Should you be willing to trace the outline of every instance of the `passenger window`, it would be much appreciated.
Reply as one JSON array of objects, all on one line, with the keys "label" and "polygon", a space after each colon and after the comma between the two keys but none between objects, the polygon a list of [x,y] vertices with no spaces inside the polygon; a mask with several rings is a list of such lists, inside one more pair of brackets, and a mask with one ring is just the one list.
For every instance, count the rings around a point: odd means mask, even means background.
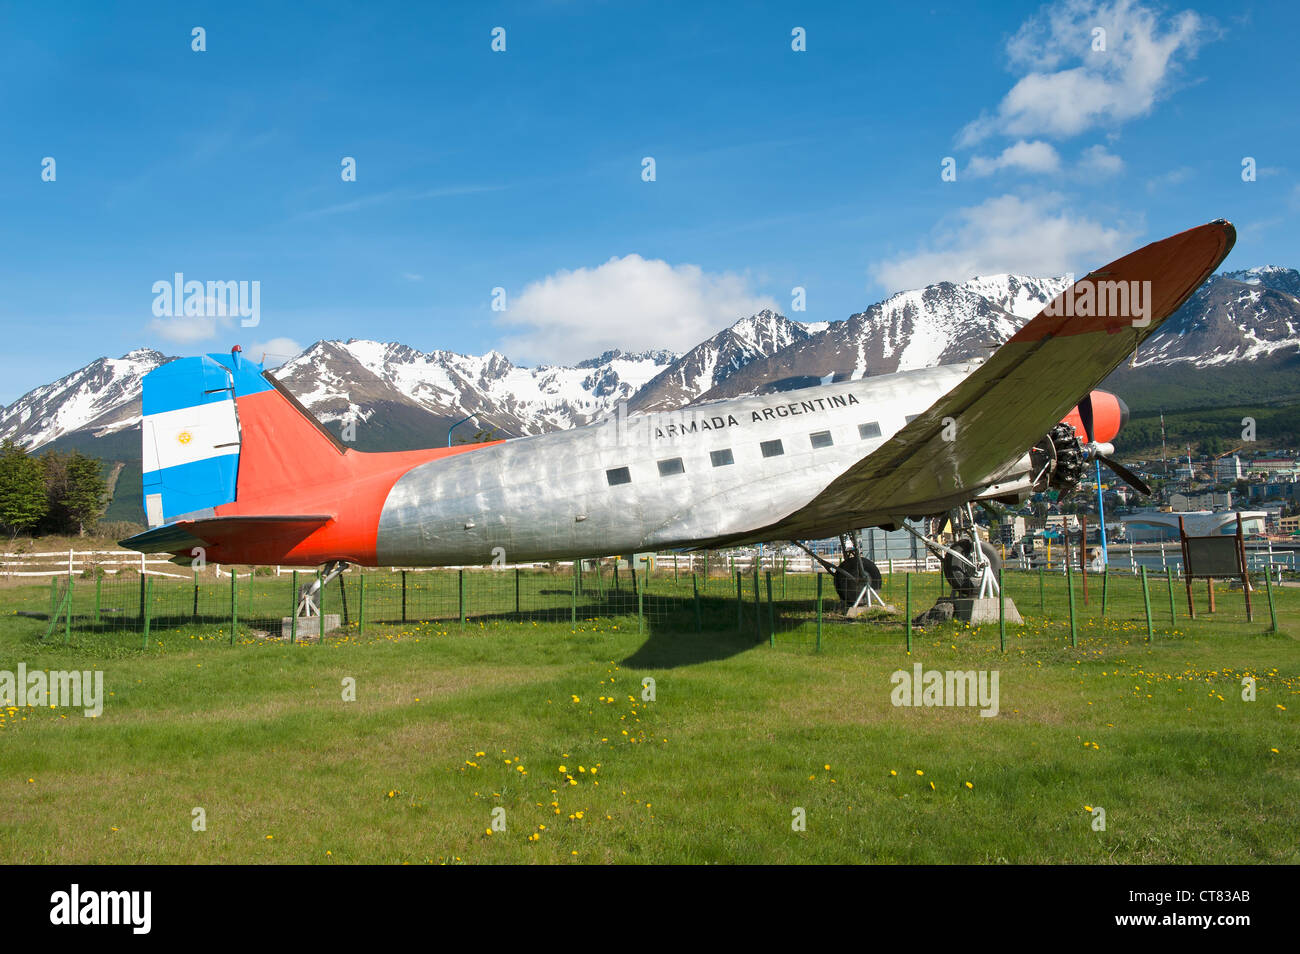
[{"label": "passenger window", "polygon": [[779,456],[784,453],[782,441],[778,439],[760,442],[761,453],[764,458]]},{"label": "passenger window", "polygon": [[881,431],[878,422],[870,422],[859,425],[859,433],[860,439],[876,438],[881,436]]},{"label": "passenger window", "polygon": [[628,467],[620,467],[618,468],[608,469],[606,472],[608,484],[611,486],[630,483],[631,481],[630,472]]},{"label": "passenger window", "polygon": [[712,466],[717,467],[730,465],[734,463],[734,459],[732,451],[729,447],[725,449],[710,451],[710,458]]},{"label": "passenger window", "polygon": [[660,477],[682,474],[684,473],[684,466],[681,458],[673,458],[658,461],[658,469]]},{"label": "passenger window", "polygon": [[829,447],[833,445],[832,437],[830,431],[821,431],[810,434],[810,441],[813,448],[820,448]]}]

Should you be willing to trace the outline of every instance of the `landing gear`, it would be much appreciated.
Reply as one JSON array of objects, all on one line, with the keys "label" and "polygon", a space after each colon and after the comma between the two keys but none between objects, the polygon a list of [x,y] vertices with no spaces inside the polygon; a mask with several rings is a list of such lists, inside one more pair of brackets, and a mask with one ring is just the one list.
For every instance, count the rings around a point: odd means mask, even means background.
[{"label": "landing gear", "polygon": [[345,561],[334,561],[325,565],[319,578],[301,586],[299,590],[299,599],[296,611],[298,617],[315,617],[320,615],[318,596],[330,582],[346,569],[348,565]]},{"label": "landing gear", "polygon": [[947,546],[921,533],[906,523],[902,526],[941,559],[944,576],[957,597],[993,598],[999,595],[997,572],[1002,563],[991,545],[978,539],[972,506],[968,503],[952,511],[950,518],[956,540],[952,546]]},{"label": "landing gear", "polygon": [[878,593],[881,588],[883,580],[881,572],[874,562],[860,555],[855,551],[850,550],[835,570],[834,575],[834,585],[838,596],[847,605],[852,605],[857,601],[865,586]]},{"label": "landing gear", "polygon": [[[981,587],[983,569],[973,557],[974,546],[971,538],[964,538],[954,543],[949,552],[944,555],[942,566],[944,577],[958,597],[973,597],[979,595]],[[983,561],[994,580],[1002,565],[1002,561],[993,547],[985,541],[979,541],[979,547]]]},{"label": "landing gear", "polygon": [[840,535],[842,558],[838,565],[832,564],[799,541],[791,541],[806,552],[830,574],[837,594],[851,617],[876,605],[888,609],[879,591],[883,582],[881,573],[876,564],[862,555],[855,530]]}]

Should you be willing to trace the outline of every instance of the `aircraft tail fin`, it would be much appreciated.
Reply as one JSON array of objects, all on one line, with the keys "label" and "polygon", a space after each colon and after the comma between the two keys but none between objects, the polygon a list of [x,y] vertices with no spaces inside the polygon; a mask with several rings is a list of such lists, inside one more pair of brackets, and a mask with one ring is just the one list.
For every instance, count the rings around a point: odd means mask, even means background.
[{"label": "aircraft tail fin", "polygon": [[149,528],[216,516],[216,508],[239,502],[240,513],[281,513],[296,488],[332,474],[346,449],[270,375],[236,349],[229,354],[214,354],[174,360],[144,377],[142,435],[144,505]]}]

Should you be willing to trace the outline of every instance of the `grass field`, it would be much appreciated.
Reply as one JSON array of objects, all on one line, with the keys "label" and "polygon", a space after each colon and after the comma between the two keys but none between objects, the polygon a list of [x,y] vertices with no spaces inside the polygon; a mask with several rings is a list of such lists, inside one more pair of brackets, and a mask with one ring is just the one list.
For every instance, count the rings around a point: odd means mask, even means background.
[{"label": "grass field", "polygon": [[[1048,576],[1040,616],[1036,577],[1007,583],[1029,625],[1009,628],[1007,652],[999,652],[997,626],[916,630],[909,657],[902,624],[825,621],[819,653],[806,578],[777,607],[775,637],[764,604],[757,630],[751,605],[738,633],[731,582],[712,583],[696,633],[691,601],[664,583],[664,602],[639,633],[636,615],[593,617],[585,600],[578,621],[518,622],[499,614],[415,623],[375,622],[316,644],[264,640],[243,629],[232,647],[218,615],[162,622],[143,651],[136,633],[92,630],[40,641],[49,623],[14,612],[49,609],[47,587],[0,589],[0,668],[103,669],[107,699],[101,717],[55,707],[0,710],[0,862],[130,863],[135,862],[413,863],[442,862],[1291,862],[1300,861],[1300,756],[1294,718],[1300,709],[1300,589],[1275,589],[1280,633],[1272,634],[1261,591],[1254,624],[1244,622],[1240,594],[1220,593],[1217,617],[1187,620],[1183,602],[1172,623],[1164,580],[1152,584],[1154,638],[1149,643],[1140,589],[1132,577],[1114,579],[1103,621],[1095,581],[1071,648],[1064,580]],[[927,669],[999,671],[1000,712],[988,719],[971,707],[907,708],[892,705],[890,674],[919,662]],[[938,580],[916,577],[914,613],[933,602]],[[547,591],[564,617],[571,599],[558,584]],[[1257,699],[1242,701],[1242,678],[1256,679]],[[806,813],[806,831],[791,830],[796,808]],[[643,678],[654,678],[655,700],[643,700]],[[355,679],[356,701],[342,699],[345,679]],[[193,831],[194,809],[204,810],[206,831]],[[1105,831],[1094,830],[1094,808],[1105,809]],[[492,828],[496,808],[504,809],[505,831]],[[886,594],[901,604],[901,577]]]}]

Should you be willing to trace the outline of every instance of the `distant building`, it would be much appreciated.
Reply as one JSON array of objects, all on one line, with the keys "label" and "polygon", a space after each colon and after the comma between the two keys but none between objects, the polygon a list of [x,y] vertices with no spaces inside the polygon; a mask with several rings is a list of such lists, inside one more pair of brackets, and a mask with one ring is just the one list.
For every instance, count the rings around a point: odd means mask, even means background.
[{"label": "distant building", "polygon": [[1300,515],[1281,517],[1277,520],[1278,529],[1281,533],[1288,535],[1300,532]]},{"label": "distant building", "polygon": [[[1181,516],[1188,536],[1206,536],[1218,534],[1235,535],[1238,511],[1202,511],[1180,512],[1144,511],[1119,518],[1125,526],[1128,540],[1137,543],[1179,541],[1179,520]],[[1261,534],[1265,531],[1266,514],[1262,511],[1240,511],[1244,535]]]},{"label": "distant building", "polygon": [[1240,457],[1236,454],[1232,454],[1219,458],[1215,463],[1215,478],[1220,481],[1233,481],[1239,479],[1243,476],[1242,463]]},{"label": "distant building", "polygon": [[1181,511],[1224,510],[1231,509],[1233,505],[1233,495],[1231,491],[1223,493],[1213,492],[1189,493],[1174,493],[1170,495],[1169,500],[1170,506],[1173,511]]}]

